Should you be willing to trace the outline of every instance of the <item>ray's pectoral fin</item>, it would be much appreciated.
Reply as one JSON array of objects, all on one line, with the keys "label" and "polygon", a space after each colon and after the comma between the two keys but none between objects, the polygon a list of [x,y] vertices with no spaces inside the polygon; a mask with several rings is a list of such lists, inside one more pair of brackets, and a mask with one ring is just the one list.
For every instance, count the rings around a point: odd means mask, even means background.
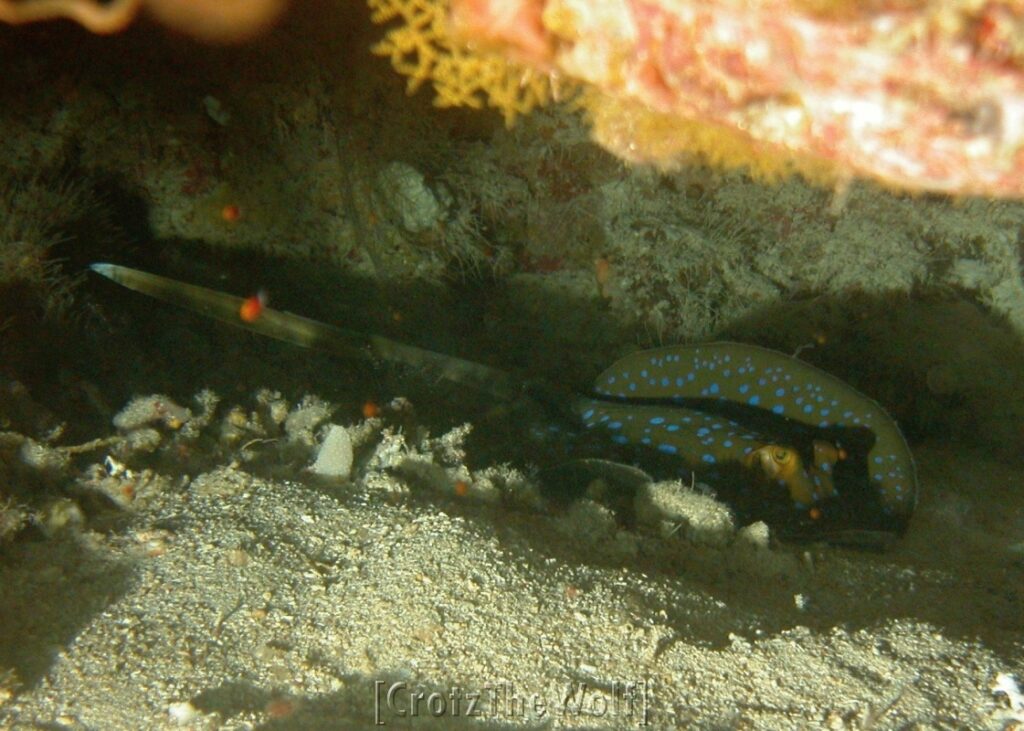
[{"label": "ray's pectoral fin", "polygon": [[833,376],[785,354],[745,344],[723,342],[640,351],[619,359],[596,378],[590,399],[577,401],[577,410],[585,427],[605,434],[612,443],[642,451],[655,458],[671,457],[678,461],[679,470],[695,470],[746,520],[767,520],[784,535],[804,539],[845,540],[848,535],[903,534],[916,505],[917,483],[913,457],[897,425],[879,404]]}]

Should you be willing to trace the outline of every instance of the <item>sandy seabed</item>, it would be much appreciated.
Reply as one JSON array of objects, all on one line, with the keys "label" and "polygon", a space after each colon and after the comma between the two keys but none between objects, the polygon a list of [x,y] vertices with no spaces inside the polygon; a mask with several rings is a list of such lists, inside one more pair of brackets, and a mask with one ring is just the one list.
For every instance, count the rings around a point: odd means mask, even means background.
[{"label": "sandy seabed", "polygon": [[[1010,469],[936,445],[919,449],[923,502],[907,536],[885,553],[777,544],[763,526],[733,527],[725,507],[677,482],[651,486],[644,519],[632,531],[621,528],[607,507],[585,499],[558,511],[514,497],[516,473],[500,465],[472,472],[462,463],[464,430],[420,441],[363,426],[350,428],[365,442],[348,481],[261,479],[236,461],[193,476],[95,466],[83,486],[122,497],[131,483],[131,506],[108,526],[70,522],[44,540],[8,544],[0,571],[4,655],[14,661],[24,688],[0,706],[4,728],[309,728],[482,726],[621,728],[1012,728],[1024,722],[1024,703],[1014,677],[1023,678],[1021,552],[1011,538],[1020,531],[1020,498]],[[969,483],[976,480],[1004,499],[973,503]]]}]

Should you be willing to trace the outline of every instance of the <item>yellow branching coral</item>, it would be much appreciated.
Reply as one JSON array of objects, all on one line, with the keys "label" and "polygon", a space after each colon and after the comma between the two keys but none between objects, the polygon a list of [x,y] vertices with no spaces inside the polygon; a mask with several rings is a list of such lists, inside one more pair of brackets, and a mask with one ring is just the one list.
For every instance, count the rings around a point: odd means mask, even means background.
[{"label": "yellow branching coral", "polygon": [[513,124],[516,117],[548,102],[551,97],[551,86],[548,76],[516,64],[497,54],[471,48],[452,37],[448,29],[448,0],[368,0],[374,22],[380,24],[396,21],[400,24],[388,31],[384,39],[373,48],[374,53],[388,57],[395,70],[408,78],[407,87],[410,94],[429,80],[435,91],[435,104],[440,107],[468,107],[478,109],[486,104],[500,111],[509,127]]}]

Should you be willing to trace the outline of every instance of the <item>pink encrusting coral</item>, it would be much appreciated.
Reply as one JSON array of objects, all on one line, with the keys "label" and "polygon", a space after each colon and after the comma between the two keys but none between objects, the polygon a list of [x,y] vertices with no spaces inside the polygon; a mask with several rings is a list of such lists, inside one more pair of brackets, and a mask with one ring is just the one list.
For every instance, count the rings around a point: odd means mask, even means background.
[{"label": "pink encrusting coral", "polygon": [[[752,156],[792,155],[826,163],[836,178],[867,175],[899,188],[1001,196],[1024,196],[1024,4],[1021,0],[925,2],[917,0],[880,0],[869,3],[769,0],[452,0],[453,27],[461,37],[501,48],[515,60],[579,82],[596,94],[583,102],[599,118],[601,99],[631,114],[648,113],[684,123],[697,148],[729,144],[729,139],[747,139]],[[685,148],[629,138],[631,129],[672,134],[672,123],[626,122],[594,135],[621,157],[670,165]],[[694,134],[692,124],[718,132]]]}]

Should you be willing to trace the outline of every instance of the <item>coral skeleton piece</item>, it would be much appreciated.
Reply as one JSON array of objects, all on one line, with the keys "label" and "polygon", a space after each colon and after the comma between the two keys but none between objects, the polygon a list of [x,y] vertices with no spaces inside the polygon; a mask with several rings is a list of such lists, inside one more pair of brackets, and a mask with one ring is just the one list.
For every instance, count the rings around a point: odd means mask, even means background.
[{"label": "coral skeleton piece", "polygon": [[[860,174],[905,189],[1012,197],[1024,196],[1024,0],[951,0],[931,4],[918,0],[880,0],[866,4],[781,0],[452,0],[453,33],[545,71],[582,82],[590,89],[584,101],[592,114],[597,140],[623,158],[672,166],[685,153],[699,152],[728,161],[738,156],[725,147],[739,142],[749,157],[820,161],[836,181]],[[658,137],[676,134],[688,138],[689,145],[674,144]]]},{"label": "coral skeleton piece", "polygon": [[65,18],[72,20],[95,34],[109,34],[119,32],[131,24],[142,7],[162,24],[200,40],[210,42],[237,42],[247,40],[268,28],[283,12],[287,0],[111,0],[105,3],[98,0],[0,0],[0,23],[20,24]]},{"label": "coral skeleton piece", "polygon": [[110,34],[124,29],[135,17],[141,4],[141,0],[114,0],[108,3],[90,0],[0,0],[0,22],[11,24],[19,24],[63,18],[70,19],[96,34]]}]

